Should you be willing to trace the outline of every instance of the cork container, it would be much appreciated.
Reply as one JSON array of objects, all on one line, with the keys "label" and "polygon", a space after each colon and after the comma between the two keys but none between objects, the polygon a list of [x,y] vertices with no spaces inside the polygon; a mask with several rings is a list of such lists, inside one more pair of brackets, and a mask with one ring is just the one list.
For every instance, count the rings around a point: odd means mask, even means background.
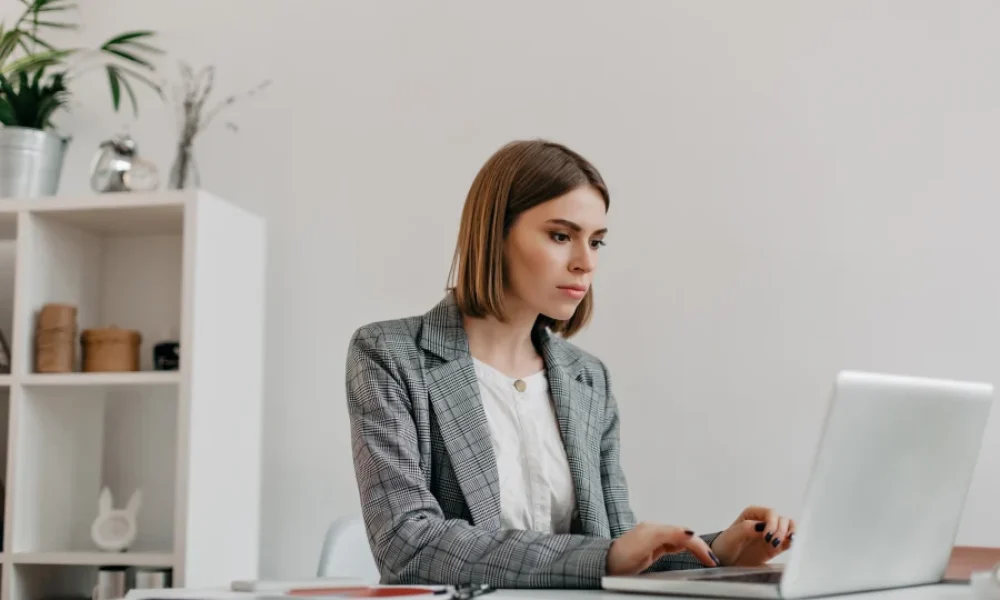
[{"label": "cork container", "polygon": [[120,328],[113,326],[109,328],[90,329],[84,330],[81,335],[82,367],[83,372],[110,372],[139,371],[141,335],[138,331]]},{"label": "cork container", "polygon": [[76,359],[75,344],[77,329],[77,307],[68,304],[50,303],[43,306],[38,315],[36,326],[34,344],[34,355],[35,371],[41,373],[67,373],[73,371]]}]

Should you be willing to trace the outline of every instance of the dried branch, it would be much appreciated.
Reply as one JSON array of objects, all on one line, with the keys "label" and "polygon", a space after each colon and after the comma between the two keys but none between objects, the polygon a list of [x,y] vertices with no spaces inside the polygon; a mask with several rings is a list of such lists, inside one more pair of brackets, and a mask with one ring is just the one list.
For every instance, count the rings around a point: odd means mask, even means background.
[{"label": "dried branch", "polygon": [[[271,80],[265,80],[253,88],[241,94],[234,94],[227,97],[206,112],[206,106],[210,99],[215,87],[216,70],[214,66],[207,66],[196,72],[188,63],[180,62],[181,83],[174,88],[173,101],[178,107],[180,120],[179,127],[182,133],[182,138],[193,139],[199,132],[206,130],[222,111],[244,98],[253,97],[271,84]],[[230,122],[227,127],[235,131],[239,129]]]},{"label": "dried branch", "polygon": [[[179,134],[178,152],[171,178],[178,187],[183,187],[188,175],[193,175],[197,182],[197,168],[190,150],[197,135],[208,128],[214,120],[224,109],[233,105],[241,99],[252,97],[270,85],[270,80],[266,80],[255,87],[241,94],[234,94],[226,97],[207,112],[205,108],[210,99],[215,86],[216,70],[214,66],[207,66],[196,72],[190,65],[181,61],[180,68],[181,79],[179,84],[173,87],[172,101],[177,105]],[[226,122],[227,128],[238,133],[238,128],[235,123]]]},{"label": "dried branch", "polygon": [[265,89],[271,84],[271,80],[265,80],[257,86],[243,93],[242,96],[238,95],[231,95],[225,99],[218,105],[206,116],[201,128],[207,128],[215,118],[221,111],[237,102],[241,97],[246,98],[251,98],[261,91]]}]

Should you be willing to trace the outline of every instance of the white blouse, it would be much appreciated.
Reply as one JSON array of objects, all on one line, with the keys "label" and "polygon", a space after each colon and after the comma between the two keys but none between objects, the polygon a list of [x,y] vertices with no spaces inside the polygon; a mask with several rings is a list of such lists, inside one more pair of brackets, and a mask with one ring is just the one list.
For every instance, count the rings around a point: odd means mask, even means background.
[{"label": "white blouse", "polygon": [[575,496],[572,479],[549,388],[546,371],[541,371],[522,379],[515,379],[474,358],[474,363],[498,469],[501,498],[501,524],[503,528],[539,531],[547,533],[569,533],[575,508]]}]

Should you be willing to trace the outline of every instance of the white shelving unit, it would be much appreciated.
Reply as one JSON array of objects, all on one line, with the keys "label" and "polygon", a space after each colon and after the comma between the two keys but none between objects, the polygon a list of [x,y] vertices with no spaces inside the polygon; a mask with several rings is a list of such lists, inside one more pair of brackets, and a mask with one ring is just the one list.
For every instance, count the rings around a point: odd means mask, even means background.
[{"label": "white shelving unit", "polygon": [[[0,200],[0,328],[11,342],[11,373],[0,375],[0,451],[5,470],[2,548],[0,552],[0,600],[89,597],[100,565],[171,568],[174,586],[216,586],[257,575],[258,559],[265,260],[266,231],[263,219],[202,190]],[[142,332],[140,372],[84,373],[34,373],[34,328],[38,310],[50,301],[77,305],[79,330],[115,325]],[[105,484],[112,490],[115,507],[123,507],[135,489],[143,491],[136,542],[124,553],[100,551],[90,538],[90,527],[97,514],[99,492]],[[152,371],[153,346],[166,338],[181,342],[180,370]]]}]

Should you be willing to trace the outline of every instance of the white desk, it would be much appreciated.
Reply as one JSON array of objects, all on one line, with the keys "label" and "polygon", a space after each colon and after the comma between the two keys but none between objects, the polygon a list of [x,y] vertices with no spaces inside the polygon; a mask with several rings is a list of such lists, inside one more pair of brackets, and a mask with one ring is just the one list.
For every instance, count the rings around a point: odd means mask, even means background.
[{"label": "white desk", "polygon": [[[705,597],[690,597],[611,592],[593,590],[500,590],[481,598],[493,600],[713,600]],[[939,585],[869,593],[827,597],[825,600],[836,598],[855,600],[967,600],[974,598],[968,585],[943,584]]]},{"label": "white desk", "polygon": [[[483,600],[712,600],[705,598],[610,592],[598,590],[573,590],[551,589],[529,590],[508,590],[504,589],[477,598]],[[974,597],[968,585],[950,584],[932,585],[886,591],[835,596],[825,599],[838,598],[854,600],[970,600]],[[131,590],[125,600],[156,600],[160,599],[195,600],[249,600],[253,598],[267,596],[273,599],[281,594],[271,593],[265,594],[241,593],[224,590]]]},{"label": "white desk", "polygon": [[[481,598],[495,600],[713,600],[705,597],[690,597],[611,592],[593,590],[500,590]],[[944,584],[940,585],[862,594],[854,594],[838,597],[853,600],[968,600],[972,598],[970,588],[966,585]]]}]

